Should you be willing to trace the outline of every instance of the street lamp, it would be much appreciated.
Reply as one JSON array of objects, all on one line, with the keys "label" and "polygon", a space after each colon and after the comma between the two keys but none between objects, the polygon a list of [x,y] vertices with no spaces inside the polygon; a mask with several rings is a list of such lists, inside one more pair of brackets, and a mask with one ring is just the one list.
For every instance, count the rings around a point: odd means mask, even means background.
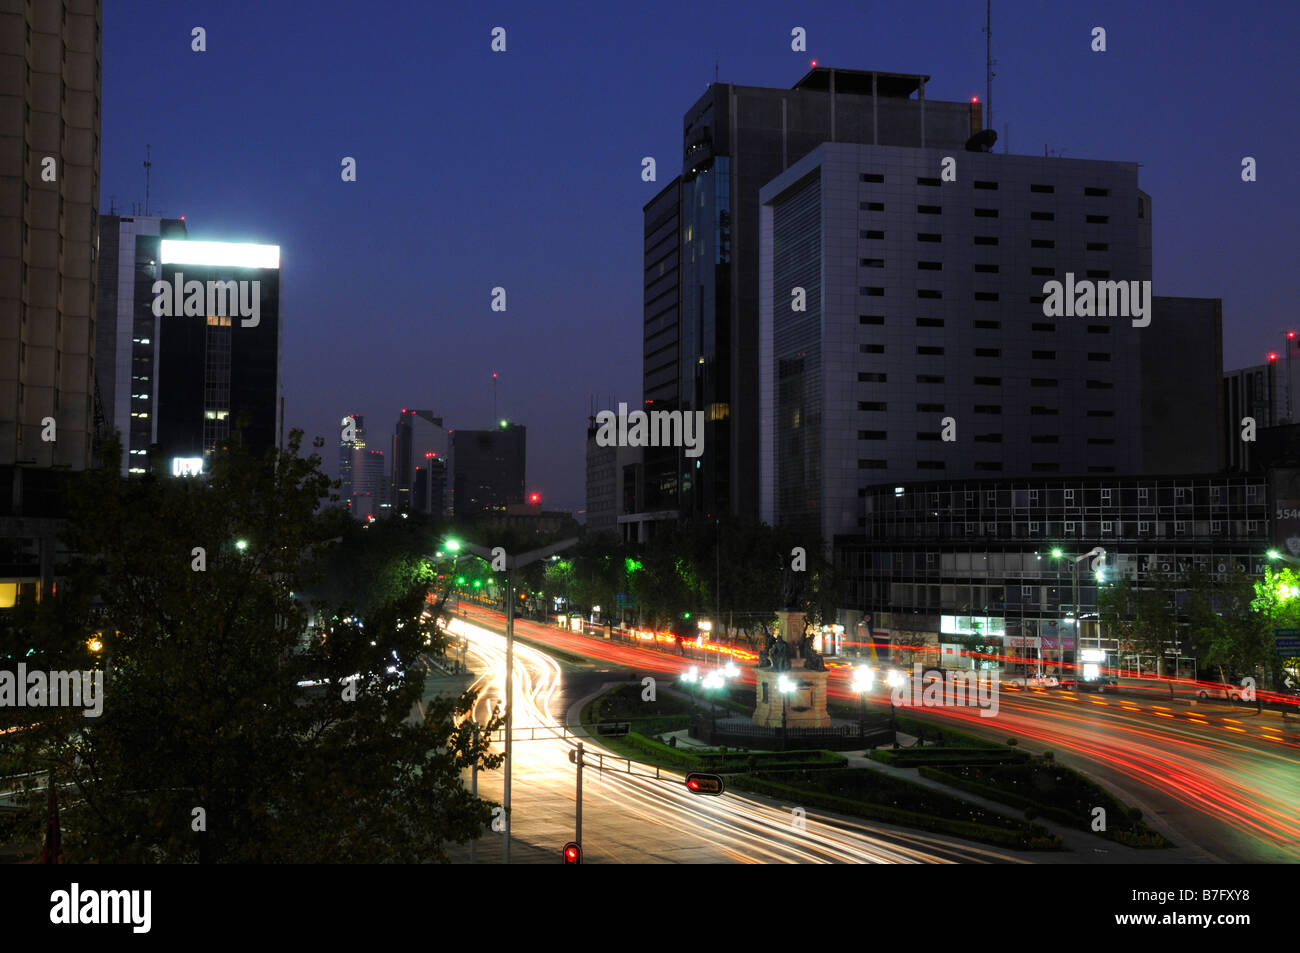
[{"label": "street lamp", "polygon": [[874,681],[874,672],[867,666],[859,666],[854,671],[852,679],[853,690],[861,695],[862,701],[862,716],[860,722],[860,737],[865,737],[865,731],[867,715],[867,693],[872,689]]},{"label": "street lamp", "polygon": [[710,672],[703,678],[702,685],[705,691],[709,693],[710,709],[712,731],[716,732],[716,710],[715,701],[712,691],[716,689],[720,688],[724,685],[725,677],[721,671],[715,670]]},{"label": "street lamp", "polygon": [[777,687],[782,699],[782,725],[781,750],[784,751],[786,747],[787,717],[787,697],[788,693],[794,690],[794,684],[786,675],[779,675],[778,680]]},{"label": "street lamp", "polygon": [[[1072,569],[1075,658],[1076,675],[1073,681],[1073,688],[1077,692],[1079,688],[1078,659],[1081,648],[1081,616],[1078,591],[1079,565],[1083,560],[1096,557],[1098,561],[1105,559],[1106,550],[1099,546],[1086,553],[1079,555],[1067,555],[1073,562]],[[1098,582],[1103,581],[1103,569],[1094,562],[1096,578]],[[1053,548],[1052,555],[1055,560],[1067,556],[1060,548]],[[1065,673],[1064,656],[1063,649],[1059,647],[1062,677]]]},{"label": "street lamp", "polygon": [[237,551],[243,552],[247,549],[248,545],[247,540],[241,539],[238,539],[235,544]]},{"label": "street lamp", "polygon": [[890,688],[891,720],[891,730],[893,734],[893,748],[898,749],[895,695],[894,690],[905,683],[905,677],[902,672],[896,669],[891,669],[886,676],[886,681]]},{"label": "street lamp", "polygon": [[[506,654],[504,786],[503,806],[505,813],[505,819],[503,863],[509,864],[510,859],[511,831],[510,813],[511,803],[513,698],[513,663],[514,617],[513,579],[515,571],[535,562],[572,547],[580,541],[574,537],[516,556],[506,556],[505,606],[507,650]],[[491,548],[449,539],[444,545],[454,550],[462,548],[490,563],[495,557]]]}]

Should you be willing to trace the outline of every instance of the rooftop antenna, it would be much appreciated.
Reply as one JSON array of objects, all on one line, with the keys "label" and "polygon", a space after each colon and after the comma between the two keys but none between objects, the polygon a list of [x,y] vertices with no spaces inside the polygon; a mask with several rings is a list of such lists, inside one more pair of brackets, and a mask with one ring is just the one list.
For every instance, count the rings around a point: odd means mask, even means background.
[{"label": "rooftop antenna", "polygon": [[991,0],[986,0],[986,25],[984,31],[986,35],[986,88],[985,111],[985,128],[993,129],[992,101],[991,88],[994,75],[993,67],[996,61],[991,57]]},{"label": "rooftop antenna", "polygon": [[498,376],[497,372],[493,372],[492,376],[493,384],[493,391],[494,409],[493,418],[494,422],[498,420],[497,411],[497,394]]},{"label": "rooftop antenna", "polygon": [[145,216],[148,216],[149,212],[150,182],[151,171],[150,150],[150,145],[146,144],[146,159],[143,164],[145,170],[146,178]]}]

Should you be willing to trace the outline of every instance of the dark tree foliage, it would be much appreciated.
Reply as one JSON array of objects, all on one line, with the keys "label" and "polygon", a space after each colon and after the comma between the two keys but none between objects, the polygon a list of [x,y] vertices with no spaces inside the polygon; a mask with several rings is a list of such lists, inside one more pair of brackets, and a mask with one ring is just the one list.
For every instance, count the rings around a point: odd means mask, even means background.
[{"label": "dark tree foliage", "polygon": [[[239,451],[217,454],[209,478],[123,480],[111,455],[103,470],[89,472],[73,491],[66,541],[77,557],[57,592],[4,633],[0,653],[50,668],[106,670],[105,709],[98,719],[68,708],[20,709],[23,729],[3,736],[3,773],[29,773],[28,813],[11,835],[31,844],[40,838],[46,794],[31,787],[52,772],[60,791],[64,857],[73,862],[413,862],[446,859],[444,845],[478,836],[491,818],[492,804],[471,797],[462,781],[466,768],[500,764],[473,735],[471,696],[425,700],[423,653],[440,651],[446,636],[434,622],[443,606],[425,604],[436,583],[435,568],[400,551],[370,553],[364,577],[321,588],[318,570],[331,547],[355,538],[336,514],[320,511],[330,485],[315,456],[299,458],[301,433],[292,434],[288,451],[257,462]],[[308,611],[300,597],[313,584],[318,602]],[[99,632],[103,649],[92,654],[86,642]]]}]

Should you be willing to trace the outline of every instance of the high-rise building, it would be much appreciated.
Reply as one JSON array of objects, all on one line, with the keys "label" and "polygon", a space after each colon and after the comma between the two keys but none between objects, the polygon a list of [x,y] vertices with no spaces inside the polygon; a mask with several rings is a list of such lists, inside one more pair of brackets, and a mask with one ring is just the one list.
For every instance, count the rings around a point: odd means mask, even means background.
[{"label": "high-rise building", "polygon": [[[75,0],[64,4],[9,3],[0,14],[0,59],[6,79],[5,104],[0,111],[0,176],[7,199],[0,213],[0,311],[5,316],[0,332],[0,466],[83,469],[91,465],[94,418],[95,285],[99,175],[101,6],[98,0]],[[51,419],[56,423],[55,439],[42,439]]]},{"label": "high-rise building", "polygon": [[672,341],[676,336],[677,398],[682,409],[705,412],[704,454],[695,460],[678,453],[675,483],[654,454],[647,456],[653,492],[662,497],[676,492],[682,515],[700,516],[725,512],[752,518],[759,513],[758,238],[760,188],[825,141],[960,150],[980,124],[978,104],[925,100],[925,75],[814,68],[790,90],[713,83],[685,115],[683,173],[645,208],[645,400],[671,399],[673,388],[667,381]]},{"label": "high-rise building", "polygon": [[453,502],[455,515],[461,517],[491,511],[503,511],[507,505],[525,503],[526,429],[523,425],[502,421],[500,427],[489,430],[452,430],[451,471],[453,478]]},{"label": "high-rise building", "polygon": [[[763,518],[775,524],[802,527],[828,544],[838,534],[856,534],[864,524],[862,489],[875,484],[1022,476],[1213,472],[1219,469],[1218,403],[1220,311],[1217,301],[1171,298],[1128,300],[1150,280],[1150,198],[1138,188],[1136,164],[961,151],[955,182],[940,178],[947,150],[826,143],[762,189],[760,311]],[[1114,293],[1133,314],[1053,317],[1044,312],[1049,281],[1070,284],[1076,279]]]},{"label": "high-rise building", "polygon": [[121,473],[144,473],[147,469],[149,448],[157,442],[157,360],[161,319],[153,313],[153,285],[160,276],[160,240],[186,238],[185,220],[154,217],[105,215],[100,220],[96,335],[96,388],[106,428],[118,432],[122,448]]},{"label": "high-rise building", "polygon": [[[1224,451],[1229,468],[1236,472],[1248,472],[1271,459],[1277,464],[1280,450],[1283,457],[1294,457],[1290,447],[1295,441],[1292,431],[1280,429],[1300,426],[1300,339],[1295,331],[1289,331],[1279,342],[1276,349],[1267,351],[1265,363],[1227,372],[1223,377]],[[1281,437],[1283,445],[1270,447],[1260,460],[1260,443],[1277,444]],[[1243,439],[1243,433],[1249,433],[1252,426],[1256,436],[1254,440]]]},{"label": "high-rise building", "polygon": [[[364,467],[367,454],[366,434],[364,416],[359,414],[350,414],[352,421],[353,440],[340,439],[339,452],[340,499],[346,504],[356,492],[360,492],[364,481]],[[374,486],[366,488],[373,491]],[[379,453],[382,462],[382,452]]]},{"label": "high-rise building", "polygon": [[161,467],[175,473],[180,461],[196,461],[236,438],[257,458],[280,445],[281,389],[280,246],[201,241],[162,240],[160,249],[162,274],[155,300],[166,303],[159,321],[157,432]]},{"label": "high-rise building", "polygon": [[[392,455],[391,500],[395,512],[410,511],[441,514],[444,510],[444,490],[437,480],[442,479],[445,486],[445,468],[434,467],[431,481],[428,461],[447,459],[449,452],[449,438],[441,417],[437,416],[430,410],[402,409],[392,440]],[[417,470],[425,474],[416,493]]]},{"label": "high-rise building", "polygon": [[60,474],[92,466],[96,412],[94,394],[96,244],[100,164],[101,37],[102,9],[99,0],[35,3],[10,1],[0,6],[0,165],[0,354],[0,608],[11,607],[19,596],[35,598],[53,579],[58,527]]}]

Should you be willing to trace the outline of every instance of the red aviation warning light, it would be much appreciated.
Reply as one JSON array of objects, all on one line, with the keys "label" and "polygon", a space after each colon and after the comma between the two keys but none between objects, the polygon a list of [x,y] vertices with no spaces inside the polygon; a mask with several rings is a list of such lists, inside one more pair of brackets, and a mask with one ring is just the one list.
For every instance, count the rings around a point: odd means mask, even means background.
[{"label": "red aviation warning light", "polygon": [[564,846],[562,853],[563,863],[567,865],[581,864],[582,860],[582,850],[579,844],[571,842]]},{"label": "red aviation warning light", "polygon": [[1274,352],[1270,352],[1268,355],[1268,360],[1271,362],[1277,360],[1278,355]]},{"label": "red aviation warning light", "polygon": [[686,776],[685,783],[688,790],[695,794],[720,795],[724,792],[724,784],[721,776],[709,774],[692,773]]}]

